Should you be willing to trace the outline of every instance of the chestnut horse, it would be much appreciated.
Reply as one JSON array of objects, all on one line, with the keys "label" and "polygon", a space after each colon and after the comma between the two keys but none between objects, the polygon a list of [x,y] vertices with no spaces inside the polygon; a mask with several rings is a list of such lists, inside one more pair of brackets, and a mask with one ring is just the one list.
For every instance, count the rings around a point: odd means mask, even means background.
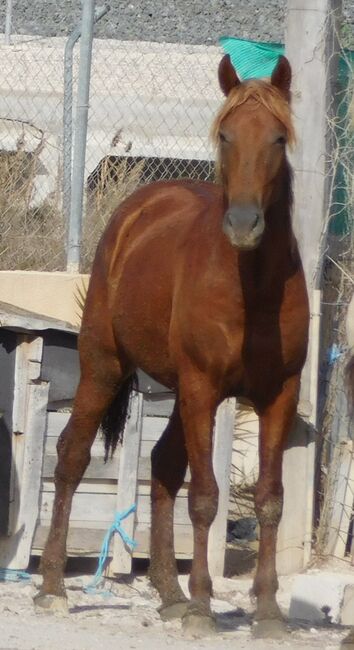
[{"label": "chestnut horse", "polygon": [[[275,565],[276,538],[283,502],[282,471],[283,450],[297,407],[301,371],[306,356],[309,318],[307,294],[302,266],[291,223],[291,172],[286,155],[286,144],[294,140],[289,103],[291,72],[287,58],[281,57],[269,81],[252,79],[241,83],[227,54],[219,65],[219,82],[226,99],[212,129],[217,146],[221,184],[186,180],[161,182],[140,188],[116,209],[99,243],[92,270],[79,339],[81,377],[70,419],[59,440],[55,481],[56,491],[50,532],[42,560],[43,584],[36,604],[54,608],[65,601],[63,574],[66,556],[66,539],[72,498],[90,460],[90,449],[102,419],[106,433],[106,452],[114,449],[120,431],[114,425],[115,416],[121,429],[133,373],[137,367],[176,392],[176,404],[168,426],[152,452],[151,579],[162,599],[162,617],[182,616],[186,628],[213,626],[210,602],[212,587],[207,561],[208,532],[218,507],[218,488],[212,468],[212,439],[214,418],[218,404],[231,395],[251,401],[260,419],[260,471],[254,500],[260,527],[259,559],[254,588],[257,599],[256,625],[260,634],[276,630],[283,624],[276,601],[277,579]],[[187,601],[178,583],[173,540],[173,511],[176,494],[183,483],[188,462],[192,473],[188,499],[194,537],[194,553],[189,584],[191,599]]]}]

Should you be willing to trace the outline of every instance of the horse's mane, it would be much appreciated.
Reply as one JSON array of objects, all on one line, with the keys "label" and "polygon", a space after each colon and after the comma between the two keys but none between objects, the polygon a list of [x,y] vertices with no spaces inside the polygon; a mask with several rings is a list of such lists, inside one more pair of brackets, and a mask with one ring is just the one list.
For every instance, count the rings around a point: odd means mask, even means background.
[{"label": "horse's mane", "polygon": [[211,136],[212,140],[217,147],[218,143],[218,135],[222,121],[234,110],[251,98],[257,104],[261,104],[275,117],[283,124],[286,129],[287,135],[287,141],[290,148],[295,142],[295,134],[292,122],[291,111],[289,103],[277,88],[268,81],[252,79],[242,83],[231,90],[215,119],[211,129]]}]

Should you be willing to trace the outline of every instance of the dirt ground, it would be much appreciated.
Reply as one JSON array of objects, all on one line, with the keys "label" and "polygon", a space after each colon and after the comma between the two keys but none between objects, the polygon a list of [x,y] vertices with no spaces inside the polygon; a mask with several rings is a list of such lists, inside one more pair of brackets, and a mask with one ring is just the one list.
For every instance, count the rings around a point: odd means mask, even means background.
[{"label": "dirt ground", "polygon": [[[300,650],[330,649],[339,648],[340,641],[346,634],[346,629],[333,626],[313,627],[303,624],[290,624],[288,637],[281,641],[255,640],[252,636],[251,628],[254,605],[249,595],[252,580],[249,576],[240,578],[217,578],[214,583],[213,609],[217,617],[217,633],[211,636],[197,639],[185,638],[179,621],[162,623],[157,610],[160,601],[145,575],[137,575],[133,580],[127,579],[119,582],[106,580],[104,587],[105,593],[88,594],[83,591],[83,587],[88,584],[92,576],[75,574],[66,578],[66,582],[70,611],[69,616],[63,617],[35,613],[32,601],[40,583],[40,576],[34,572],[30,583],[0,583],[0,650],[98,650],[136,649],[153,650],[192,648],[196,650],[208,649],[267,650],[285,647]],[[278,601],[285,616],[289,607],[294,577],[281,577]],[[181,575],[180,580],[183,588],[187,590],[187,575]]]}]

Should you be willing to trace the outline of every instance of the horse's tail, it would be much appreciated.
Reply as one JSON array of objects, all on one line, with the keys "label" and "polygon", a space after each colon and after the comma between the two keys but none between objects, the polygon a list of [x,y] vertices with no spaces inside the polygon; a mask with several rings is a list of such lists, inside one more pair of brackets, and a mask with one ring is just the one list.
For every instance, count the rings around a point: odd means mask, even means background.
[{"label": "horse's tail", "polygon": [[352,414],[354,410],[354,354],[352,354],[345,368],[345,375],[347,386],[347,391],[349,408]]},{"label": "horse's tail", "polygon": [[110,455],[112,457],[117,446],[118,442],[122,442],[125,424],[128,416],[129,416],[130,396],[133,389],[137,384],[137,377],[134,373],[122,383],[116,395],[104,416],[101,425],[104,439],[105,457],[105,463]]}]

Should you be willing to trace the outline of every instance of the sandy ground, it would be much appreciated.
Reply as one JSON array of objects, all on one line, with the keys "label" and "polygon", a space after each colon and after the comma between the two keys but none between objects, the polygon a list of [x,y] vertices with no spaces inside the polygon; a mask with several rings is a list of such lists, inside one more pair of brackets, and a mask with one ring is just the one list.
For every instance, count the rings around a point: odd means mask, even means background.
[{"label": "sandy ground", "polygon": [[[30,583],[0,583],[0,650],[98,650],[137,649],[152,650],[192,648],[196,650],[207,649],[267,650],[285,647],[299,650],[326,649],[338,648],[341,640],[346,634],[346,629],[335,627],[313,627],[303,624],[289,625],[289,635],[282,642],[257,640],[252,637],[251,625],[254,606],[249,596],[251,578],[232,579],[220,578],[214,581],[213,609],[217,616],[218,632],[212,636],[197,639],[185,638],[179,621],[163,623],[158,614],[159,599],[145,576],[136,577],[131,581],[120,582],[106,581],[105,588],[111,590],[110,595],[86,594],[81,588],[89,582],[91,576],[77,575],[66,579],[70,611],[66,618],[45,614],[36,614],[31,600],[40,583],[40,576],[34,574]],[[280,578],[278,601],[285,615],[289,606],[293,577]],[[181,576],[181,585],[186,588],[187,576]]]}]

